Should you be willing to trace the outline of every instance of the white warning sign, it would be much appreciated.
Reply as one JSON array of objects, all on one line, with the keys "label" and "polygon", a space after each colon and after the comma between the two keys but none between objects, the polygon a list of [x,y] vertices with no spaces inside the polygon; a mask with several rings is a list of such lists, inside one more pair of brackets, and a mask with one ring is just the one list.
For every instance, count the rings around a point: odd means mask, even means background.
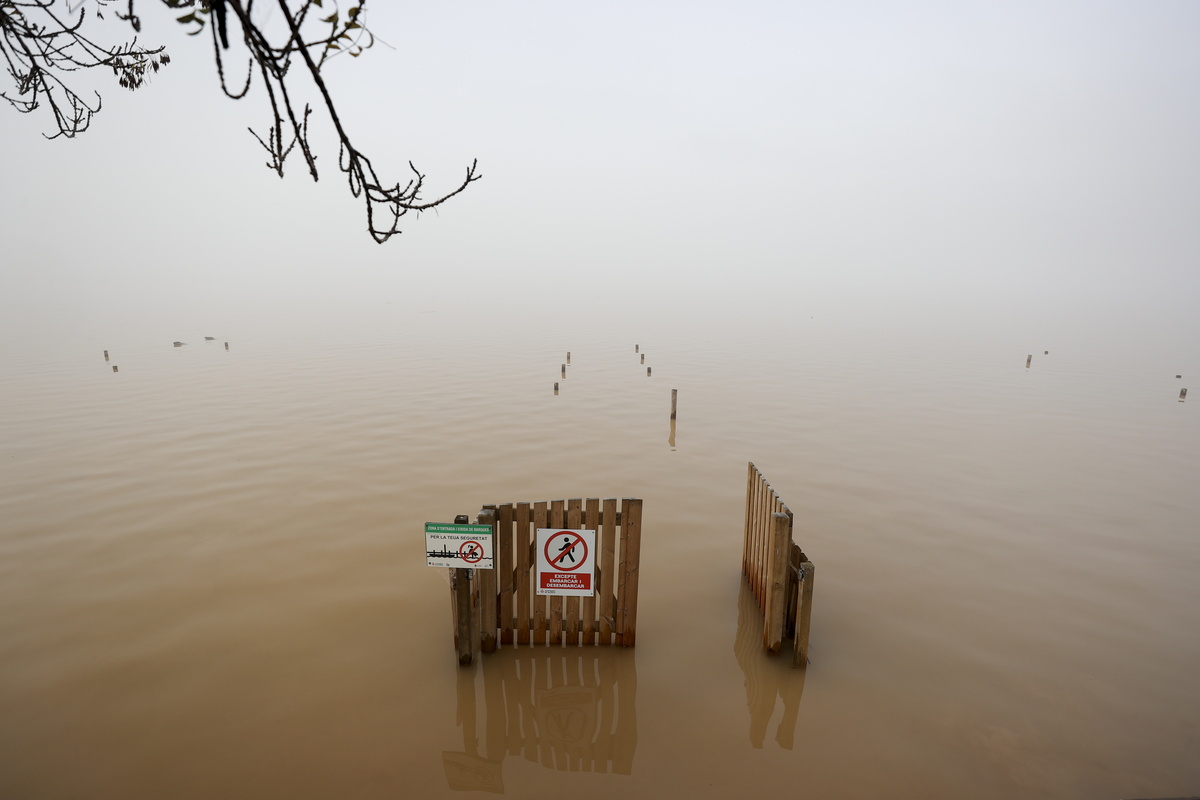
[{"label": "white warning sign", "polygon": [[428,566],[459,568],[493,569],[493,547],[491,525],[448,524],[444,523],[426,523],[425,527],[427,562]]},{"label": "white warning sign", "polygon": [[564,596],[593,596],[594,590],[595,530],[568,530],[551,528],[536,530],[537,574],[536,594],[541,595]]}]

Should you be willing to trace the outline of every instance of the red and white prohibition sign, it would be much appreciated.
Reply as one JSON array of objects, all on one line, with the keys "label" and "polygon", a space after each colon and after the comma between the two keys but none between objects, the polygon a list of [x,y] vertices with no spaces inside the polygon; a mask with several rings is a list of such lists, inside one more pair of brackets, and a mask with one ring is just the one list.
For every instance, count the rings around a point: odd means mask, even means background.
[{"label": "red and white prohibition sign", "polygon": [[593,580],[594,570],[595,530],[537,529],[538,572],[536,592],[540,595],[591,596],[594,592]]},{"label": "red and white prohibition sign", "polygon": [[479,541],[469,540],[463,542],[459,549],[459,556],[466,564],[474,564],[480,561],[484,555],[484,547]]}]

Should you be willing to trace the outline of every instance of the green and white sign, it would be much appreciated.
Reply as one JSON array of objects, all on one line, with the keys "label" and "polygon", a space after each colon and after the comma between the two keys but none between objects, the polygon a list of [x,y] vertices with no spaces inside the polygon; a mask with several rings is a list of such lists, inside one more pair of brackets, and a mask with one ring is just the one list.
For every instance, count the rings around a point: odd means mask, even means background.
[{"label": "green and white sign", "polygon": [[493,541],[492,528],[488,525],[436,523],[426,522],[425,527],[427,566],[440,567],[482,569],[493,569]]}]

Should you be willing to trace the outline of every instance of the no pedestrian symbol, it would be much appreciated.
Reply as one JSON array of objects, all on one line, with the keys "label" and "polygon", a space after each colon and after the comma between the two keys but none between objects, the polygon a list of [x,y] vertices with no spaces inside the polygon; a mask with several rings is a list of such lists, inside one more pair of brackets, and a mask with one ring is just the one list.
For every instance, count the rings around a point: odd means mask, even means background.
[{"label": "no pedestrian symbol", "polygon": [[536,589],[537,595],[572,596],[592,596],[594,592],[594,570],[595,530],[537,529],[538,575]]}]

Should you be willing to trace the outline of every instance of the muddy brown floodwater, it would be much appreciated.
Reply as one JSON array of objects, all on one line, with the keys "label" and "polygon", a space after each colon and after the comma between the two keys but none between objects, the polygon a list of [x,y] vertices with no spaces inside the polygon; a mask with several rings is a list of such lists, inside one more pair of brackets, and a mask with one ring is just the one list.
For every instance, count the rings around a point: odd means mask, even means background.
[{"label": "muddy brown floodwater", "polygon": [[[390,799],[502,792],[517,797],[724,797],[1100,798],[1174,796],[1200,793],[1200,562],[1197,405],[1177,398],[1197,364],[1195,348],[1116,361],[1098,342],[1032,340],[1018,329],[942,337],[806,319],[764,331],[608,326],[492,328],[436,315],[373,320],[330,332],[116,331],[9,350],[0,399],[0,796],[24,800],[252,797]],[[628,495],[645,499],[637,648],[508,648],[462,670],[454,660],[446,570],[424,566],[423,526],[494,503]],[[746,462],[754,460],[796,514],[797,538],[818,567],[808,670],[796,671],[753,646],[762,629],[739,577]],[[670,420],[671,389],[678,389],[678,419]]]}]

